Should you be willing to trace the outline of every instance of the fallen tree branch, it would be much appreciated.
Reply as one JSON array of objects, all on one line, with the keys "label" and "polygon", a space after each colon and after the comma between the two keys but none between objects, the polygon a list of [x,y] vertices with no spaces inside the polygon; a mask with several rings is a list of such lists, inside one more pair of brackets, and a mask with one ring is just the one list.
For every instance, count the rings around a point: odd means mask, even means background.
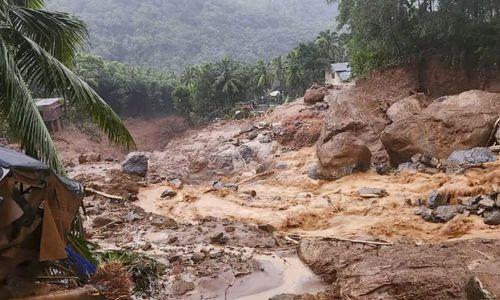
[{"label": "fallen tree branch", "polygon": [[357,240],[341,238],[333,237],[321,237],[322,240],[326,240],[327,241],[331,240],[338,241],[342,241],[347,242],[364,244],[382,246],[391,246],[394,244],[387,242],[379,242],[371,241]]},{"label": "fallen tree branch", "polygon": [[272,171],[267,171],[262,173],[256,174],[256,175],[244,180],[240,181],[237,185],[241,185],[245,183],[247,183],[255,179],[262,177],[268,176],[274,174],[274,171],[270,170]]},{"label": "fallen tree branch", "polygon": [[92,194],[94,194],[108,198],[114,200],[118,200],[125,201],[128,200],[124,198],[124,197],[112,195],[102,192],[99,191],[91,188],[85,188],[86,191]]}]

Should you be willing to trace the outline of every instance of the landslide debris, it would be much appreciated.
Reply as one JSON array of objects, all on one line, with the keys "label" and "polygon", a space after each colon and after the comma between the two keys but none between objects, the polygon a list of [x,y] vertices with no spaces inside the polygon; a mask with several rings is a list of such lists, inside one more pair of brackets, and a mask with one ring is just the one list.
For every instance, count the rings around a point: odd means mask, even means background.
[{"label": "landslide debris", "polygon": [[[298,251],[301,259],[326,281],[332,284],[336,298],[343,299],[485,299],[493,299],[500,294],[500,275],[498,271],[500,264],[500,242],[496,240],[470,240],[445,243],[440,245],[429,245],[399,244],[391,246],[375,246],[338,241],[304,240],[300,245]],[[469,295],[493,295],[493,297],[468,298]]]}]

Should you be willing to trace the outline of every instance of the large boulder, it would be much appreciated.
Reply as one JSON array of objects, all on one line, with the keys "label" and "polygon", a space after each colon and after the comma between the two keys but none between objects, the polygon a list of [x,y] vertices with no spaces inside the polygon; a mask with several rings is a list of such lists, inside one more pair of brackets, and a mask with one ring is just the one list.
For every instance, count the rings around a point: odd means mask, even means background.
[{"label": "large boulder", "polygon": [[454,150],[463,150],[486,145],[493,129],[495,122],[500,114],[500,95],[481,91],[473,90],[454,96],[448,97],[442,101],[436,101],[416,115],[398,120],[386,128],[381,135],[381,140],[390,158],[391,163],[395,166],[410,161],[411,157],[418,153],[424,153],[437,158],[447,158]]},{"label": "large boulder", "polygon": [[311,88],[306,91],[304,98],[304,102],[308,104],[314,104],[318,102],[322,102],[327,94],[327,88],[316,84],[314,84]]},{"label": "large boulder", "polygon": [[128,154],[125,160],[122,164],[122,171],[128,174],[138,175],[143,177],[147,175],[148,169],[148,157],[143,153],[137,152],[133,152]]},{"label": "large boulder", "polygon": [[394,122],[403,119],[407,118],[412,117],[417,114],[424,109],[428,105],[427,100],[425,95],[421,94],[414,94],[414,95],[404,98],[391,105],[386,112],[387,116],[390,120]]},{"label": "large boulder", "polygon": [[351,132],[347,131],[338,134],[328,139],[318,141],[317,146],[317,155],[319,162],[318,177],[325,179],[337,179],[357,171],[365,171],[370,168],[371,158],[371,152],[364,142],[358,138]]}]

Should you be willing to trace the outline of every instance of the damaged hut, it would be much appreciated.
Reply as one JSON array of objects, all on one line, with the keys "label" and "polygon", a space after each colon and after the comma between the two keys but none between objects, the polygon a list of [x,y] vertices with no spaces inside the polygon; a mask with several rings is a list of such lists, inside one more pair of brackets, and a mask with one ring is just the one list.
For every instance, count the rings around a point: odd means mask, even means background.
[{"label": "damaged hut", "polygon": [[15,151],[0,147],[0,295],[3,287],[13,277],[25,276],[27,274],[31,274],[45,262],[50,261],[63,260],[71,255],[71,249],[68,245],[68,236],[73,227],[74,222],[84,197],[84,190],[81,184],[59,176],[44,164],[30,157]]}]

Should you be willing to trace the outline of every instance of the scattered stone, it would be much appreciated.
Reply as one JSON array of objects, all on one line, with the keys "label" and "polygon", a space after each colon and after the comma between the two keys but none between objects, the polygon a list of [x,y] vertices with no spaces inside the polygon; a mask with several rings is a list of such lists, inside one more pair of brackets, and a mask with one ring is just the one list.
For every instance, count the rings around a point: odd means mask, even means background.
[{"label": "scattered stone", "polygon": [[468,150],[459,151],[455,151],[449,156],[448,161],[450,163],[462,167],[472,166],[490,162],[496,162],[496,156],[489,148],[483,147],[479,147]]},{"label": "scattered stone", "polygon": [[118,220],[106,217],[96,217],[93,221],[93,227],[97,228],[101,228],[107,226],[108,226],[113,223],[113,224],[122,223]]},{"label": "scattered stone", "polygon": [[307,172],[309,178],[316,180],[319,179],[318,174],[318,170],[319,166],[318,165],[314,165],[309,168]]},{"label": "scattered stone", "polygon": [[244,160],[246,164],[250,163],[253,159],[254,155],[254,152],[252,148],[246,145],[242,145],[244,146],[239,147],[238,151],[242,159]]},{"label": "scattered stone", "polygon": [[191,257],[191,259],[194,263],[198,263],[202,261],[206,258],[206,254],[202,252],[198,252],[194,253]]},{"label": "scattered stone", "polygon": [[484,212],[484,213],[485,221],[484,219],[485,224],[490,225],[500,225],[500,210],[498,209],[494,209],[496,210],[492,210]]},{"label": "scattered stone", "polygon": [[439,193],[438,191],[434,191],[430,193],[428,197],[427,206],[432,209],[435,209],[439,207],[440,206],[446,205],[448,202],[448,197]]},{"label": "scattered stone", "polygon": [[100,153],[88,153],[84,154],[81,154],[78,158],[79,164],[91,163],[95,162],[99,162],[102,160],[101,155]]},{"label": "scattered stone", "polygon": [[264,224],[266,225],[260,225],[257,227],[261,230],[271,234],[275,232],[276,230],[277,229],[273,226],[269,224]]},{"label": "scattered stone", "polygon": [[225,184],[219,181],[215,181],[212,183],[212,187],[217,190],[231,190],[236,192],[239,190],[239,186],[235,184]]},{"label": "scattered stone", "polygon": [[128,174],[138,175],[144,177],[147,175],[148,167],[148,159],[146,155],[142,153],[137,152],[133,152],[129,154],[128,154],[125,160],[122,164],[122,171]]},{"label": "scattered stone", "polygon": [[168,181],[171,185],[178,189],[183,189],[184,185],[182,181],[180,179],[176,178],[174,179],[172,179]]},{"label": "scattered stone", "polygon": [[363,198],[382,198],[388,195],[387,191],[385,189],[379,188],[371,188],[363,187],[357,191],[357,194]]},{"label": "scattered stone", "polygon": [[463,212],[463,206],[453,205],[445,205],[443,206],[439,206],[435,211],[434,215],[437,221],[443,222],[445,223],[449,221],[455,217],[458,214]]},{"label": "scattered stone", "polygon": [[225,232],[230,233],[235,231],[237,229],[233,226],[225,226],[224,228]]},{"label": "scattered stone", "polygon": [[169,238],[168,243],[169,244],[173,244],[177,242],[178,241],[178,237],[177,236],[173,236]]},{"label": "scattered stone", "polygon": [[466,206],[467,207],[471,207],[477,204],[478,204],[481,199],[480,195],[479,197],[472,197],[467,199],[463,201],[462,200],[462,205]]},{"label": "scattered stone", "polygon": [[143,251],[148,251],[152,249],[152,244],[149,242],[147,242],[142,248]]},{"label": "scattered stone", "polygon": [[168,189],[164,191],[161,196],[162,199],[168,198],[172,198],[176,196],[178,192]]},{"label": "scattered stone", "polygon": [[130,211],[124,218],[124,220],[128,222],[134,222],[142,219],[142,216],[137,213],[133,211]]},{"label": "scattered stone", "polygon": [[495,201],[490,198],[485,198],[481,200],[480,199],[479,203],[478,203],[480,207],[486,209],[493,208],[495,205]]},{"label": "scattered stone", "polygon": [[258,138],[260,143],[265,144],[270,143],[272,139],[271,138],[269,134],[267,134],[263,133],[265,134],[260,134]]},{"label": "scattered stone", "polygon": [[278,162],[275,164],[275,168],[278,170],[287,170],[289,167],[287,163],[283,162]]},{"label": "scattered stone", "polygon": [[425,221],[429,222],[433,222],[433,223],[437,222],[435,217],[433,213],[434,213],[434,211],[428,208],[424,207],[420,208],[417,208],[419,209],[415,210],[414,214],[417,215],[421,216]]},{"label": "scattered stone", "polygon": [[257,196],[257,192],[254,190],[246,190],[248,191],[243,191],[243,193],[252,196],[250,197],[255,197]]},{"label": "scattered stone", "polygon": [[221,232],[221,233],[218,234],[210,238],[211,244],[217,244],[222,245],[226,244],[229,240],[227,236],[223,235],[225,234]]},{"label": "scattered stone", "polygon": [[173,295],[180,296],[185,294],[189,291],[190,291],[194,290],[195,286],[193,282],[189,282],[179,278],[180,279],[175,279],[171,284],[171,292]]},{"label": "scattered stone", "polygon": [[239,135],[240,135],[254,131],[255,127],[256,126],[251,125],[247,125],[249,126],[246,126],[242,128],[241,129],[239,133]]},{"label": "scattered stone", "polygon": [[258,132],[254,131],[250,132],[247,136],[248,140],[252,141],[253,140],[258,137]]}]

